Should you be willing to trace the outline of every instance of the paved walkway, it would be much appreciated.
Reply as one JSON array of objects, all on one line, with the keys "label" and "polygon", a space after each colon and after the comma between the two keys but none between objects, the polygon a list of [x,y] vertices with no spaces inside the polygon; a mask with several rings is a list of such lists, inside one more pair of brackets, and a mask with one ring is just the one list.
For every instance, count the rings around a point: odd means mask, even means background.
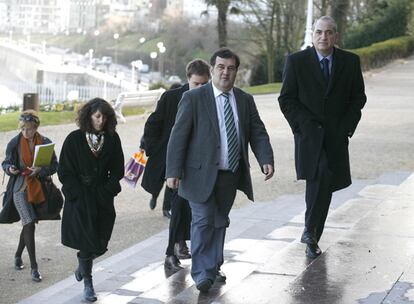
[{"label": "paved walkway", "polygon": [[[228,231],[225,252],[226,261],[222,268],[228,278],[226,283],[215,283],[208,294],[201,294],[196,290],[190,275],[190,260],[183,261],[185,268],[174,274],[165,271],[160,253],[165,249],[167,232],[162,232],[121,252],[95,265],[94,280],[100,303],[122,304],[131,303],[316,303],[343,304],[356,303],[414,303],[414,269],[413,265],[414,249],[414,222],[412,218],[414,211],[414,175],[407,172],[394,172],[382,176],[374,181],[356,181],[353,186],[335,194],[324,234],[320,244],[324,253],[314,261],[306,258],[304,252],[305,247],[300,241],[303,219],[303,197],[295,195],[284,196],[270,202],[254,204],[231,213],[231,225]],[[26,304],[64,303],[71,304],[82,302],[82,284],[76,282],[73,275],[64,280],[20,302]]]}]

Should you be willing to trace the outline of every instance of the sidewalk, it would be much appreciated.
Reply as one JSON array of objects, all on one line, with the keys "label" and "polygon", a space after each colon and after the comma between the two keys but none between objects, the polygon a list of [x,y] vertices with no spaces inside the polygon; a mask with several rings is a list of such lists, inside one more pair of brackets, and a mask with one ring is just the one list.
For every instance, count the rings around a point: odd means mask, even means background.
[{"label": "sidewalk", "polygon": [[[299,240],[303,227],[304,205],[302,195],[286,195],[274,201],[253,204],[232,212],[225,247],[225,263],[222,268],[228,278],[226,283],[215,283],[208,294],[200,294],[196,289],[190,275],[190,260],[182,261],[185,268],[174,274],[166,273],[162,264],[168,234],[166,230],[117,254],[94,265],[94,282],[100,303],[122,304],[127,303],[316,303],[367,303],[414,303],[414,269],[413,264],[414,242],[414,222],[412,218],[414,211],[414,175],[407,172],[387,173],[376,180],[357,181],[349,188],[335,193],[325,231],[320,244],[324,254],[312,261],[306,258],[304,252],[305,247]],[[18,303],[82,303],[82,286],[72,276]]]}]

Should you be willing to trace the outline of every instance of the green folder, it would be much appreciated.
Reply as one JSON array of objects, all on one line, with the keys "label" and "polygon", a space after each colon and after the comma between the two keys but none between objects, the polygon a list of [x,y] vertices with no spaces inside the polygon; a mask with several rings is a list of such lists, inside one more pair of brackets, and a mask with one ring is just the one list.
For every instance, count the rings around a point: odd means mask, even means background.
[{"label": "green folder", "polygon": [[34,161],[32,167],[43,167],[48,166],[50,165],[54,149],[55,144],[53,143],[47,143],[49,144],[36,145],[35,148],[34,157]]}]

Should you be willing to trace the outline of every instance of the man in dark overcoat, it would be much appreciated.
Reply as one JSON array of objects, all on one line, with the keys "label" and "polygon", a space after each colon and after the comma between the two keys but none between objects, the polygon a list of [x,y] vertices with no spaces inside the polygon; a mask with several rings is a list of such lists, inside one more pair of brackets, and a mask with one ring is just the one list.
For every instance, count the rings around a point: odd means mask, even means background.
[{"label": "man in dark overcoat", "polygon": [[[142,184],[143,188],[152,194],[159,193],[165,180],[166,154],[169,137],[175,121],[178,104],[184,92],[195,88],[207,83],[210,78],[210,72],[208,63],[199,59],[195,59],[188,63],[186,69],[186,74],[188,83],[179,88],[165,92],[157,104],[156,110],[150,115],[145,125],[143,139],[146,152],[149,158],[145,169]],[[189,239],[191,218],[191,211],[187,201],[177,195],[177,190],[166,187],[166,191],[172,191],[171,198],[171,216],[169,234],[169,244],[166,252],[165,267],[172,270],[177,270],[181,269],[179,258],[191,258],[185,241]]]},{"label": "man in dark overcoat", "polygon": [[315,258],[321,254],[318,244],[323,231],[333,192],[348,187],[351,183],[348,147],[348,139],[353,135],[361,117],[361,110],[366,102],[366,96],[364,92],[364,83],[358,56],[349,52],[334,47],[338,35],[335,22],[330,16],[323,16],[315,22],[313,30],[313,46],[302,51],[293,54],[287,57],[283,78],[283,84],[279,98],[280,107],[294,134],[295,148],[295,161],[297,178],[306,180],[306,201],[305,228],[301,238],[302,242],[307,244],[306,255],[311,258]]}]

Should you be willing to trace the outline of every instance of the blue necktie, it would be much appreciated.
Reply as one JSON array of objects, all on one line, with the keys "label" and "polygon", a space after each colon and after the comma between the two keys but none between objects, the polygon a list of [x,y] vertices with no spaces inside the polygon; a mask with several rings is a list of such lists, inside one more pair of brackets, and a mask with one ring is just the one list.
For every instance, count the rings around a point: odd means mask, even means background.
[{"label": "blue necktie", "polygon": [[329,83],[329,79],[330,75],[329,70],[329,59],[325,58],[324,57],[321,61],[323,66],[323,73],[326,83]]},{"label": "blue necktie", "polygon": [[237,170],[239,162],[239,147],[236,128],[232,108],[230,104],[229,97],[229,93],[226,92],[222,93],[224,99],[224,118],[226,130],[228,150],[228,166],[231,171],[234,172]]}]

